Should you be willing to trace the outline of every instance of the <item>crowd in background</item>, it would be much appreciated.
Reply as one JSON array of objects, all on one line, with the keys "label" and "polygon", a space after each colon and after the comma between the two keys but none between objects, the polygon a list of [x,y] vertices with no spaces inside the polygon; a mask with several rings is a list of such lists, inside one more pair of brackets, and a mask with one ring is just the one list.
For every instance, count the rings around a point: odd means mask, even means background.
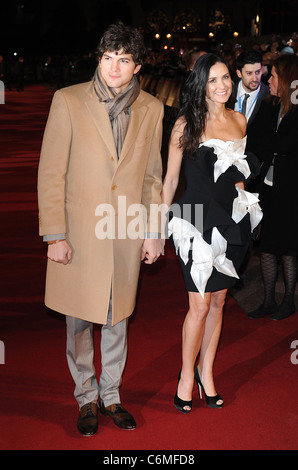
[{"label": "crowd in background", "polygon": [[[88,52],[84,54],[51,54],[40,57],[33,54],[20,56],[16,53],[5,55],[0,53],[0,79],[4,82],[6,91],[16,90],[23,91],[25,86],[30,83],[43,83],[58,89],[72,84],[90,80],[95,70],[97,61],[95,52]],[[142,75],[149,74],[169,77],[178,80],[183,80],[189,69],[189,58],[192,51],[187,49],[183,51],[169,48],[161,51],[154,51],[149,48],[141,71]],[[258,50],[262,53],[264,70],[262,79],[266,82],[269,77],[273,60],[281,54],[286,53],[298,54],[298,33],[293,33],[286,39],[274,34],[270,40],[263,42],[257,41],[249,48]],[[226,42],[210,46],[206,52],[214,52],[223,57],[228,65],[232,74],[235,72],[235,64],[237,56],[246,48],[242,44]]]}]

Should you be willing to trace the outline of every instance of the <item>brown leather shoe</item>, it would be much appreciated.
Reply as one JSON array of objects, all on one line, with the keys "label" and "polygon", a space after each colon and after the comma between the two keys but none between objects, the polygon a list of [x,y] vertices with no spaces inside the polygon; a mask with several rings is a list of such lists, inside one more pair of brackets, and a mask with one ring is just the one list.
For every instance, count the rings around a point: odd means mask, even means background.
[{"label": "brown leather shoe", "polygon": [[112,418],[116,426],[117,426],[122,429],[127,430],[132,430],[136,428],[136,423],[134,419],[130,413],[126,410],[123,408],[121,404],[113,404],[109,406],[105,407],[102,401],[101,401],[100,405],[100,409],[101,413]]},{"label": "brown leather shoe", "polygon": [[98,407],[97,403],[91,402],[86,404],[80,409],[77,423],[77,427],[80,433],[85,436],[91,436],[97,433],[98,427]]}]

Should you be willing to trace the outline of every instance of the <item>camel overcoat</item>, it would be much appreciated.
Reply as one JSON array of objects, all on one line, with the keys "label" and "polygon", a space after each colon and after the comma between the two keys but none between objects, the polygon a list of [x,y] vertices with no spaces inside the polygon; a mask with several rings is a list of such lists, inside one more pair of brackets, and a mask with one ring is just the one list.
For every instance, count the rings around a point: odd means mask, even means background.
[{"label": "camel overcoat", "polygon": [[112,288],[113,325],[131,315],[134,309],[140,268],[140,251],[146,231],[157,233],[159,229],[157,218],[150,216],[150,204],[161,205],[162,174],[161,150],[163,107],[161,102],[142,90],[132,106],[127,134],[118,160],[111,124],[103,103],[100,103],[94,91],[92,81],[58,90],[54,95],[43,139],[38,174],[39,235],[64,234],[73,251],[71,261],[66,265],[47,260],[45,303],[52,310],[99,324],[106,324],[110,295]]}]

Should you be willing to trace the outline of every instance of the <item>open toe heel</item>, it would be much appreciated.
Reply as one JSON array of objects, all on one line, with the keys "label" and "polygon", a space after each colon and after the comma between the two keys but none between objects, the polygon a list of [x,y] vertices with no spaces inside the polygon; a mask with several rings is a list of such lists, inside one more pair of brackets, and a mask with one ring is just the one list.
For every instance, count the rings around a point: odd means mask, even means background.
[{"label": "open toe heel", "polygon": [[217,394],[214,396],[208,396],[205,391],[201,381],[197,367],[195,367],[194,374],[195,380],[197,384],[200,399],[202,399],[202,391],[203,391],[205,398],[207,406],[211,408],[217,408],[219,409],[223,407],[223,400],[219,394]]},{"label": "open toe heel", "polygon": [[177,409],[184,414],[188,414],[191,411],[192,407],[192,400],[188,401],[183,400],[179,398],[178,393],[178,387],[180,380],[181,375],[181,371],[180,371],[178,376],[178,380],[177,391],[174,398],[174,404],[176,408]]}]

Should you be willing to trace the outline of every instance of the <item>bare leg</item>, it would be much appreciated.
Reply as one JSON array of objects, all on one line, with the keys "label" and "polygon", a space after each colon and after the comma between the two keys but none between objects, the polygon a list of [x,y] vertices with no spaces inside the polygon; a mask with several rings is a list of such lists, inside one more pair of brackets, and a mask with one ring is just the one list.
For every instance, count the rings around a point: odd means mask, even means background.
[{"label": "bare leg", "polygon": [[194,381],[194,367],[195,361],[201,346],[205,330],[205,323],[209,310],[211,299],[211,293],[205,293],[204,300],[199,293],[189,292],[189,310],[185,318],[182,331],[182,363],[181,376],[178,387],[177,393],[180,399],[187,401],[191,400]]},{"label": "bare leg", "polygon": [[186,401],[191,400],[194,380],[194,368],[197,355],[200,351],[200,363],[199,368],[201,379],[207,395],[214,396],[216,392],[213,379],[213,365],[217,349],[221,331],[222,323],[222,313],[227,290],[211,293],[205,293],[204,300],[199,293],[189,292],[189,310],[184,321],[182,333],[182,364],[181,377],[177,391],[179,398]]},{"label": "bare leg", "polygon": [[[208,315],[206,319],[204,336],[201,344],[199,365],[198,368],[201,380],[204,386],[205,391],[208,396],[216,396],[216,391],[213,378],[213,367],[222,327],[222,314],[227,290],[211,293],[211,303]],[[218,404],[222,404],[222,400],[220,400]]]}]

